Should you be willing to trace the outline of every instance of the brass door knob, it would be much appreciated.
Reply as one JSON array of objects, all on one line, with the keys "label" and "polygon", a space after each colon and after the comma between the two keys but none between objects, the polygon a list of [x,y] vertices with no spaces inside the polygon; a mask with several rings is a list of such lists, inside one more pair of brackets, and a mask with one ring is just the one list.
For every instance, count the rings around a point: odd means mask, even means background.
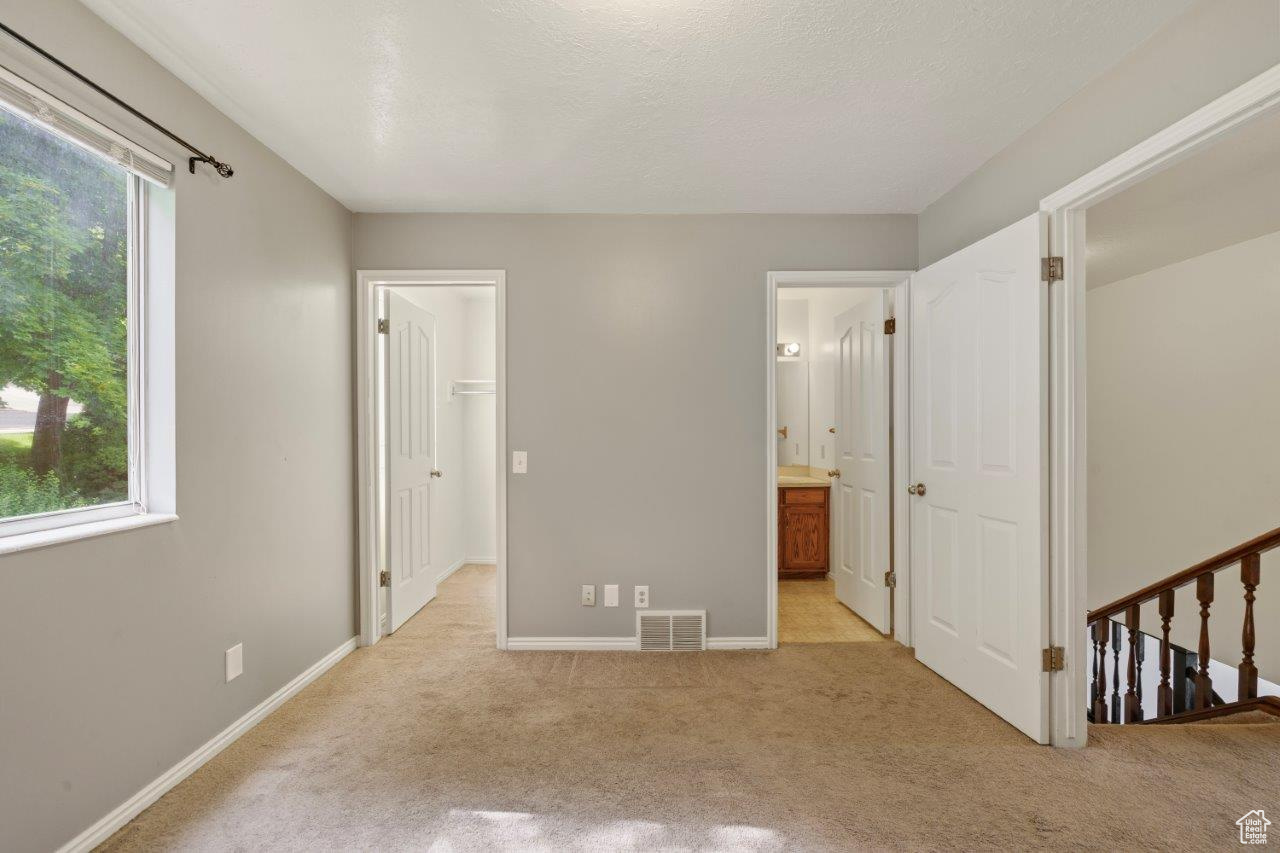
[{"label": "brass door knob", "polygon": [[836,428],[833,426],[828,428],[828,432],[832,434],[836,434]]},{"label": "brass door knob", "polygon": [[440,478],[443,476],[441,471],[434,469],[430,470],[430,476],[433,478]]},{"label": "brass door knob", "polygon": [[922,483],[918,483],[913,485],[909,485],[907,491],[908,489],[909,494],[920,496],[924,496],[926,493],[926,486]]},{"label": "brass door knob", "polygon": [[834,478],[838,478],[842,475],[839,469],[832,469],[827,472],[827,476]]}]

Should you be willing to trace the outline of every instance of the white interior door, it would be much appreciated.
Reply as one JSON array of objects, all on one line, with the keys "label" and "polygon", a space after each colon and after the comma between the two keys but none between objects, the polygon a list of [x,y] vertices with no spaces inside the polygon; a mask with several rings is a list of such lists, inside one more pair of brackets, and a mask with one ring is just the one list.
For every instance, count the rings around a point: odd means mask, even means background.
[{"label": "white interior door", "polygon": [[890,598],[884,575],[890,570],[890,388],[884,323],[888,315],[888,293],[882,290],[835,320],[835,336],[838,343],[836,395],[836,463],[841,475],[833,481],[835,522],[833,526],[834,577],[837,598],[879,631],[888,633],[890,620]]},{"label": "white interior door", "polygon": [[1047,638],[1046,457],[1047,393],[1046,328],[1046,287],[1039,276],[1045,233],[1041,214],[1035,214],[924,269],[912,277],[912,490],[922,483],[925,493],[912,493],[911,533],[915,651],[919,660],[1037,741],[1047,742],[1047,679],[1041,671],[1041,652]]},{"label": "white interior door", "polygon": [[387,591],[388,630],[392,633],[436,595],[436,573],[433,569],[430,527],[436,434],[435,355],[436,317],[393,291],[388,294],[388,317],[389,321],[387,419],[388,426],[386,511],[390,581]]}]

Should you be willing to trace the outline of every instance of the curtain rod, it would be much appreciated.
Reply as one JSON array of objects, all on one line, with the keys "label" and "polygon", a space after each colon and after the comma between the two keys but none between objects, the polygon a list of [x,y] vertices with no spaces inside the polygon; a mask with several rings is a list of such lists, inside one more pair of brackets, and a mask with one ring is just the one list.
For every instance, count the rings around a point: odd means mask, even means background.
[{"label": "curtain rod", "polygon": [[211,165],[222,178],[230,178],[234,173],[232,167],[197,148],[84,75],[52,55],[0,21],[0,30],[101,95],[194,154],[189,159],[189,171],[194,175],[196,163],[201,162]]}]

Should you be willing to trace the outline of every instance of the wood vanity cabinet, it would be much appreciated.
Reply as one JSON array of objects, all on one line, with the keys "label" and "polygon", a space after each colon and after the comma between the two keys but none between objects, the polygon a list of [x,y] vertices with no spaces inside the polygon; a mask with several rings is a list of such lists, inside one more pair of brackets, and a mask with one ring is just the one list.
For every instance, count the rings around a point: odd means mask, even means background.
[{"label": "wood vanity cabinet", "polygon": [[828,573],[829,537],[829,487],[779,487],[778,492],[778,570],[780,578],[820,578]]}]

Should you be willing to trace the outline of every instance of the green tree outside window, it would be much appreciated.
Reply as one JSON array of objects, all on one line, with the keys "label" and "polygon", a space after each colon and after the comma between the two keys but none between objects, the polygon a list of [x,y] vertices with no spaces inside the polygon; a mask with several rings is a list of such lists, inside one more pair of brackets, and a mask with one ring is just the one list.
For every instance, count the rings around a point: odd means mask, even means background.
[{"label": "green tree outside window", "polygon": [[[18,116],[0,110],[0,389],[13,386],[39,396],[30,434],[14,430],[0,435],[0,518],[125,500],[128,496],[127,347],[128,174],[121,168]],[[79,412],[71,414],[73,400]]]}]

